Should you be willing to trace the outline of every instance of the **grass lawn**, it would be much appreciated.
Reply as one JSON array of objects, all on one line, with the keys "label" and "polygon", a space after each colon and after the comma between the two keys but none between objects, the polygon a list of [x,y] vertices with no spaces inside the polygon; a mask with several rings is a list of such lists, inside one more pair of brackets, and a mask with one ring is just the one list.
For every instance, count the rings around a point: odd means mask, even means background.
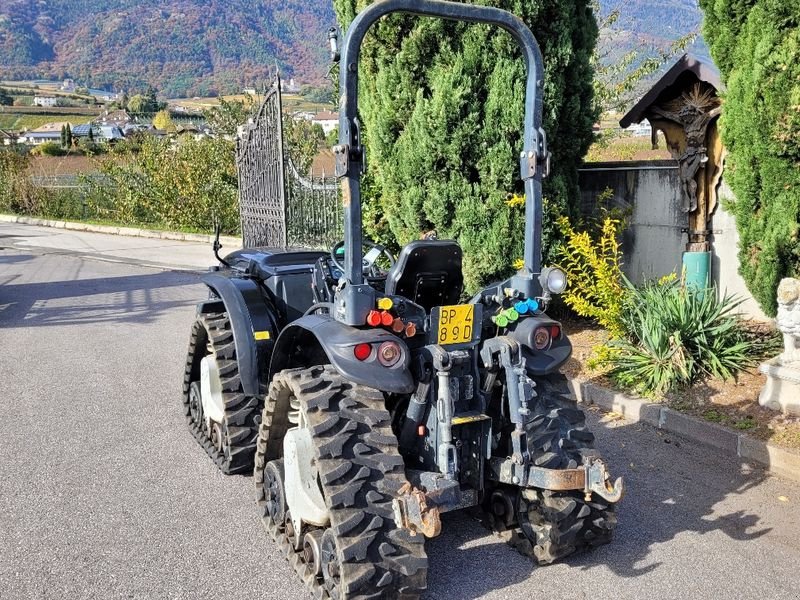
[{"label": "grass lawn", "polygon": [[0,129],[20,131],[24,129],[35,129],[47,123],[54,122],[69,122],[74,125],[87,123],[93,119],[93,116],[87,115],[65,114],[36,114],[14,113],[6,113],[0,112]]}]

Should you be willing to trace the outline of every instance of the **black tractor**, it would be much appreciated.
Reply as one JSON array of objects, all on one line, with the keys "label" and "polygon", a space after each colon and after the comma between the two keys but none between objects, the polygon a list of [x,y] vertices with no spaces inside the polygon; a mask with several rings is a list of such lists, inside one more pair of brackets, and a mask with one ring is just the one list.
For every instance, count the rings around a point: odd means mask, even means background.
[{"label": "black tractor", "polygon": [[[624,494],[621,479],[612,483],[560,370],[572,348],[559,323],[546,315],[548,304],[568,283],[559,268],[541,268],[542,180],[550,167],[545,134],[541,127],[543,62],[535,37],[520,19],[501,9],[435,0],[381,0],[362,11],[348,29],[340,52],[340,142],[334,149],[344,208],[344,239],[329,252],[242,249],[227,256],[203,278],[212,294],[200,304],[191,335],[184,382],[184,407],[192,433],[224,473],[254,472],[258,507],[264,526],[317,598],[417,598],[426,587],[425,538],[440,534],[442,513],[474,507],[541,565],[609,541],[615,524],[614,506]],[[357,115],[359,50],[366,32],[379,18],[394,12],[493,24],[509,32],[521,47],[527,69],[524,145],[519,161],[526,194],[525,265],[516,275],[463,300],[462,251],[457,242],[425,239],[406,244],[395,257],[383,246],[363,239],[359,182],[365,160]]]}]

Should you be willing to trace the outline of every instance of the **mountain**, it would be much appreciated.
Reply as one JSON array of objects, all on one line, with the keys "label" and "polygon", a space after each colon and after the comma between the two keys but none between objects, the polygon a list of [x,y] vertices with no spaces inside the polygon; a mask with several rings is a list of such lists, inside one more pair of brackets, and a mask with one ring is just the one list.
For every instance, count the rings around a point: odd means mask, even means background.
[{"label": "mountain", "polygon": [[0,0],[0,78],[71,77],[88,86],[136,90],[150,83],[166,95],[205,95],[222,91],[238,91],[241,87],[257,85],[268,79],[278,65],[284,75],[305,83],[321,83],[328,69],[327,30],[336,23],[331,3],[320,0]]},{"label": "mountain", "polygon": [[[330,64],[327,52],[327,29],[335,23],[331,0],[0,0],[0,77],[14,79],[70,77],[87,86],[138,91],[150,83],[167,96],[203,96],[219,92],[239,91],[243,86],[257,86],[269,78],[277,63],[283,75],[305,83],[322,83]],[[601,15],[619,7],[621,16],[610,32],[604,32],[604,39],[618,50],[634,47],[663,47],[690,31],[698,31],[702,14],[694,0],[600,0]]]}]

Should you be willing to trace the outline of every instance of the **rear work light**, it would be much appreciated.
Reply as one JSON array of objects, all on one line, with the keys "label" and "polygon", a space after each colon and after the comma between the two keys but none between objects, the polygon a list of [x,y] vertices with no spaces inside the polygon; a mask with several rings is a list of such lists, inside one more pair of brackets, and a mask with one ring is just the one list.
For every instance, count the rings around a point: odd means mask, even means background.
[{"label": "rear work light", "polygon": [[537,350],[542,350],[546,349],[549,345],[551,340],[550,332],[548,328],[544,327],[538,327],[534,332],[533,338],[534,346]]},{"label": "rear work light", "polygon": [[388,367],[392,366],[398,362],[402,356],[402,352],[399,345],[396,342],[388,341],[381,344],[378,349],[378,361],[384,366]]}]

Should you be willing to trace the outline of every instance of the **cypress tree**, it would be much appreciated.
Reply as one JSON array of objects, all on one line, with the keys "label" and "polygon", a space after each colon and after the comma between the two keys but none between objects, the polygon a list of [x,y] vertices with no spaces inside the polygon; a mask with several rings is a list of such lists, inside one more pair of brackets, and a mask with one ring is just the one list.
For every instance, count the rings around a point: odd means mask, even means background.
[{"label": "cypress tree", "polygon": [[[521,148],[525,80],[524,65],[513,38],[496,27],[398,15],[380,21],[366,38],[362,56],[359,105],[367,154],[368,172],[365,183],[365,228],[376,238],[406,243],[435,228],[440,238],[456,239],[465,250],[465,277],[468,290],[512,272],[514,259],[521,257],[524,238],[524,207],[518,197],[523,191],[517,159]],[[592,125],[598,115],[593,101],[591,57],[598,31],[588,0],[492,0],[479,3],[505,8],[522,18],[535,33],[544,57],[544,124],[553,158],[551,175],[545,182],[545,246],[555,234],[555,215],[575,213],[578,200],[577,167],[592,141]],[[334,7],[343,30],[366,4],[363,0],[334,0]]]},{"label": "cypress tree", "polygon": [[67,146],[67,142],[66,125],[62,125],[60,133],[60,139],[62,148],[65,148],[69,146]]},{"label": "cypress tree", "polygon": [[700,0],[705,11],[704,36],[710,43],[711,52],[723,75],[727,87],[720,124],[723,140],[729,151],[725,176],[736,196],[731,206],[740,236],[739,269],[750,291],[767,314],[774,315],[776,311],[776,289],[781,278],[800,274],[800,108],[800,5],[779,0]]}]

